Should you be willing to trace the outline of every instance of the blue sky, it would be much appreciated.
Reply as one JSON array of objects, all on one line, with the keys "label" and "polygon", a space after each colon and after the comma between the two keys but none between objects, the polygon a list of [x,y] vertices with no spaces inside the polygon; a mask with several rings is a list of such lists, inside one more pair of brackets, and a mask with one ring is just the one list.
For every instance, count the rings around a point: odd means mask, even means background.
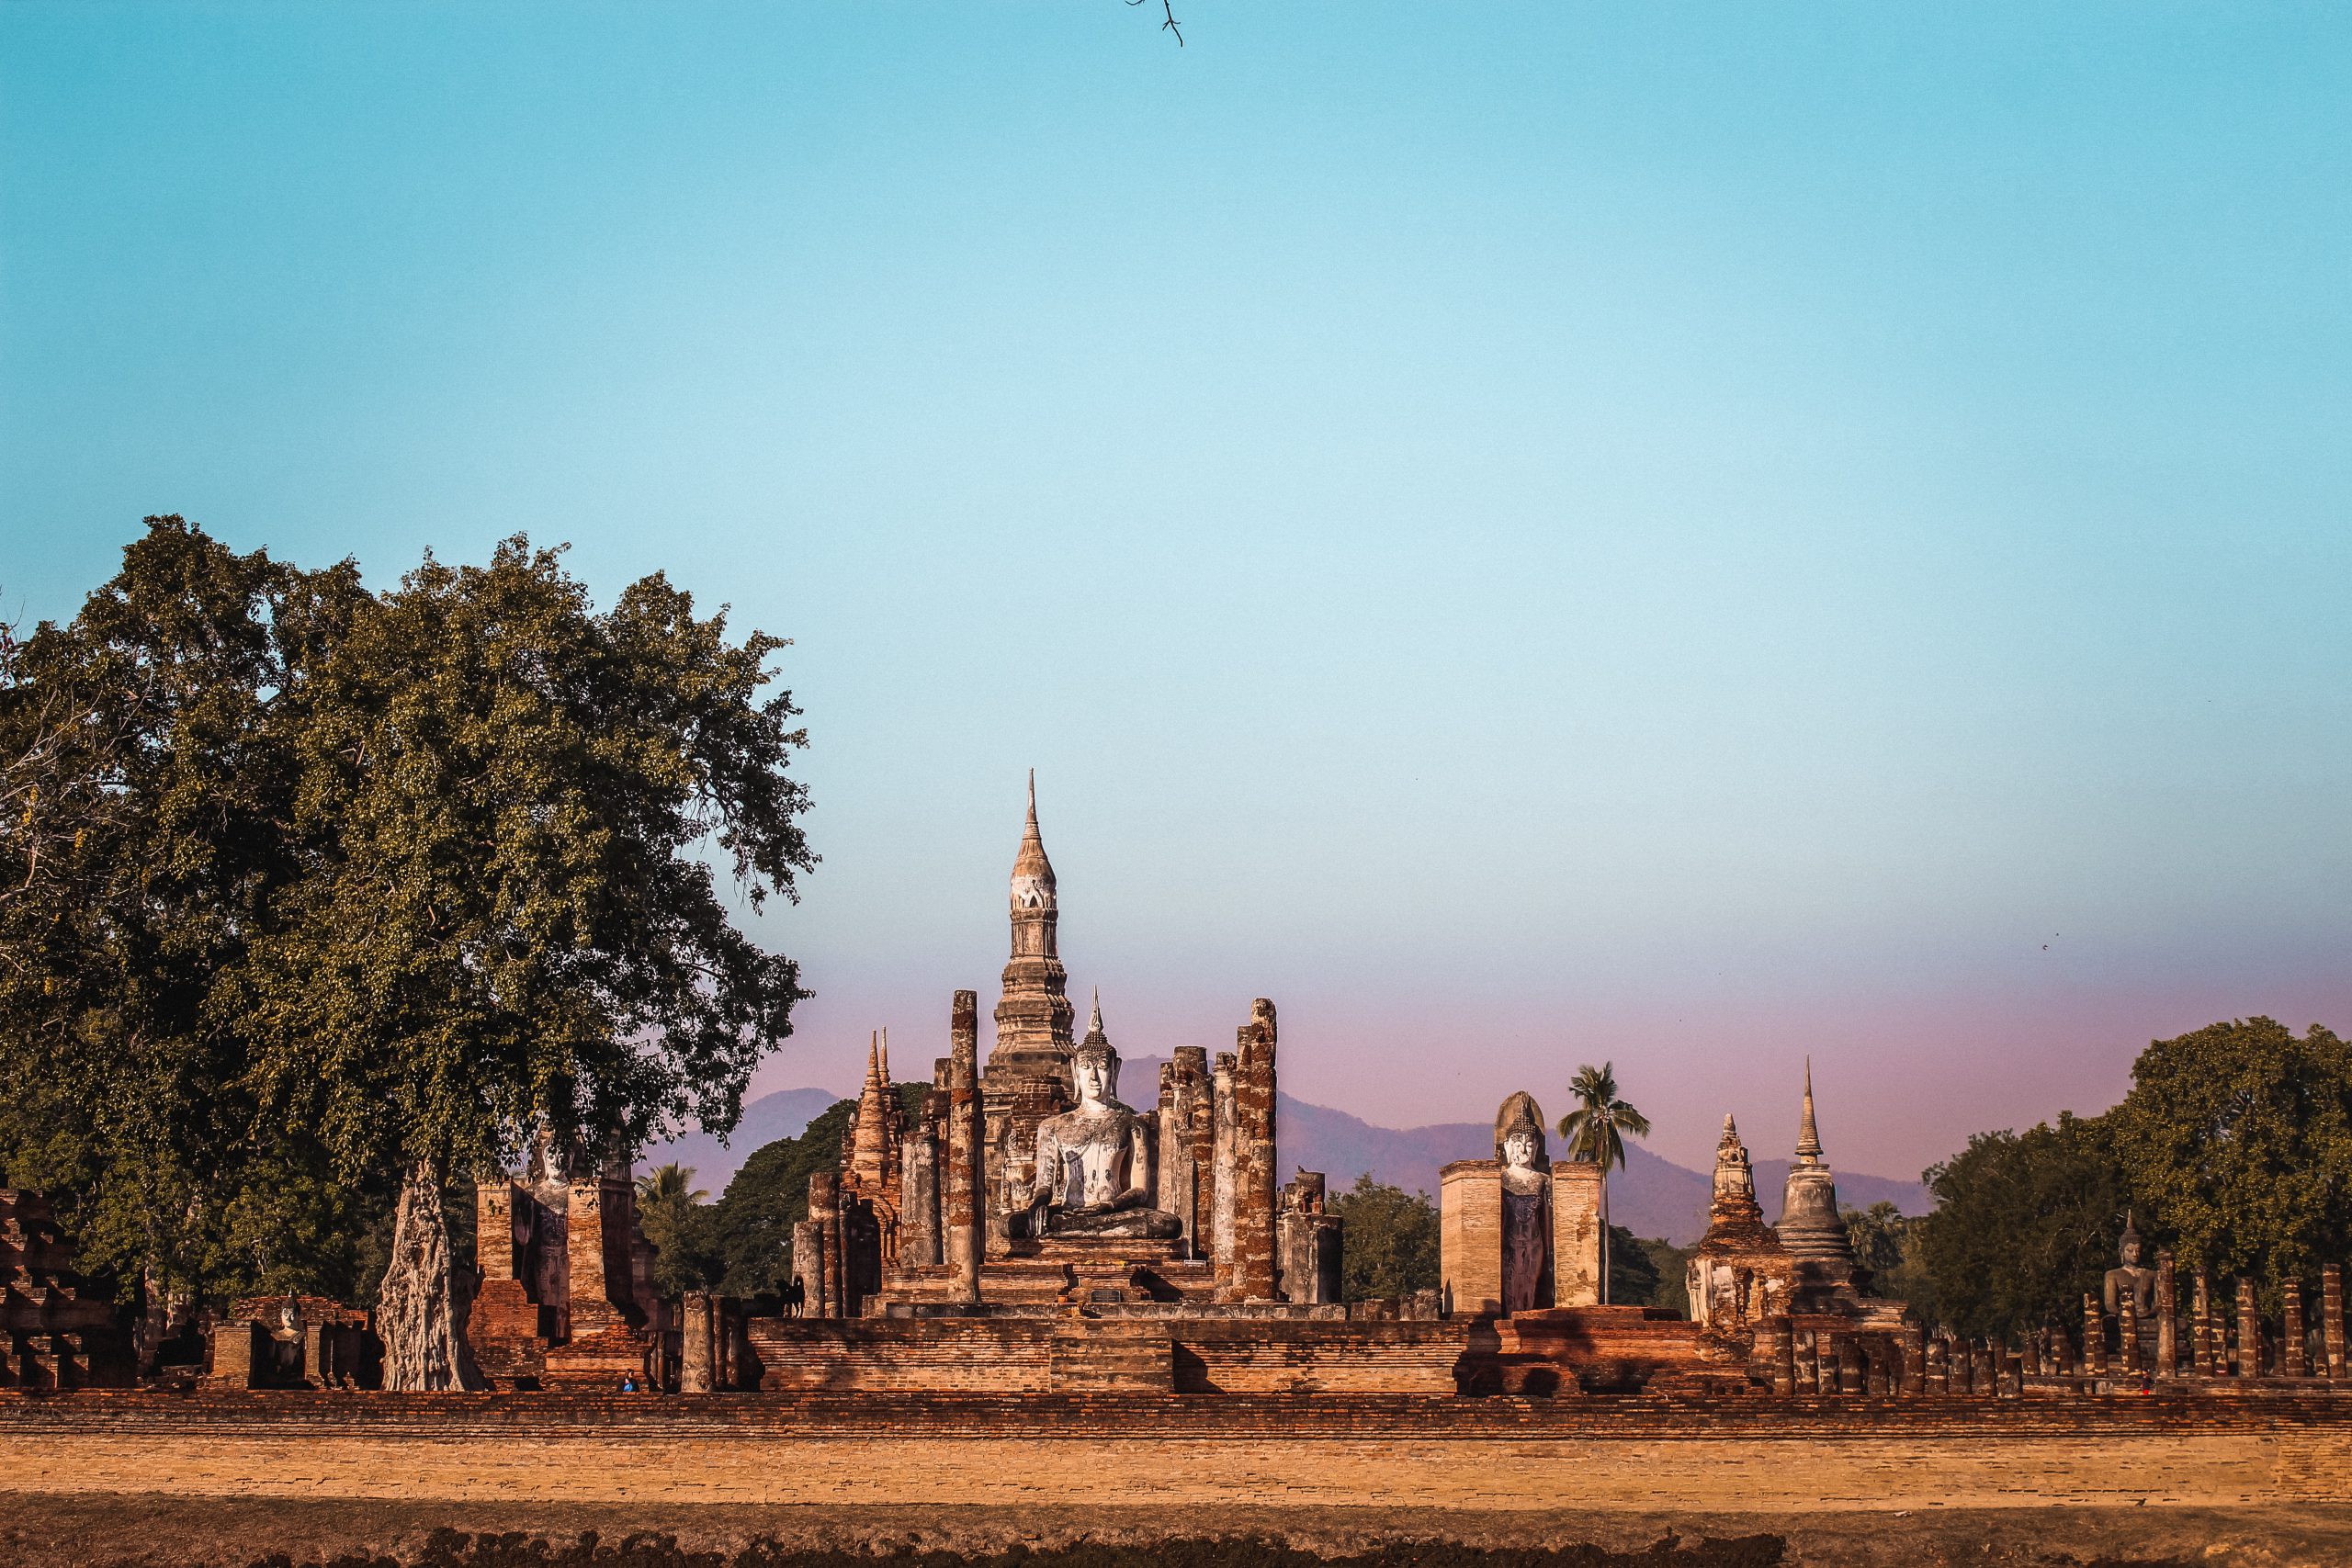
[{"label": "blue sky", "polygon": [[1023,769],[1036,766],[1075,986],[1102,985],[1114,1036],[1131,1054],[1227,1041],[1255,994],[1282,1002],[1286,1088],[1393,1124],[1480,1116],[1521,1086],[1549,1102],[1579,1062],[1609,1056],[1669,1156],[1703,1161],[1726,1109],[1768,1153],[1792,1139],[1800,1057],[1815,1055],[1832,1161],[1907,1175],[1979,1130],[2110,1103],[2146,1039],[2256,1011],[2352,1029],[2352,14],[2333,6],[1180,6],[1184,49],[1116,0],[1026,6],[50,6],[0,7],[0,594],[32,616],[68,615],[150,512],[181,511],[236,545],[394,577],[426,550],[475,559],[508,532],[560,541],[603,599],[653,569],[797,643],[780,667],[808,715],[818,875],[762,932],[803,961],[818,997],[760,1085],[854,1084],[868,1027],[890,1024],[902,1077],[944,1047],[948,992],[995,987]]}]

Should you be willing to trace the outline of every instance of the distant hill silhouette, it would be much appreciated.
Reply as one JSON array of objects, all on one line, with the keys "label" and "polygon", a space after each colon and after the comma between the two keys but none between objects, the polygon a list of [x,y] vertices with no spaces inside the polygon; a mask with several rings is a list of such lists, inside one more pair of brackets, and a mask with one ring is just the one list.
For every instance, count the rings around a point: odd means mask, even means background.
[{"label": "distant hill silhouette", "polygon": [[[1306,1103],[1283,1093],[1277,1098],[1277,1137],[1283,1180],[1299,1168],[1325,1172],[1334,1192],[1351,1185],[1359,1174],[1369,1173],[1375,1180],[1436,1196],[1439,1167],[1453,1160],[1492,1157],[1492,1127],[1481,1122],[1440,1123],[1402,1130],[1375,1126],[1344,1111]],[[1611,1179],[1611,1221],[1635,1233],[1682,1246],[1696,1242],[1705,1230],[1711,1176],[1680,1167],[1629,1141],[1626,1167]],[[776,1138],[797,1136],[811,1120],[842,1097],[822,1089],[798,1089],[768,1095],[747,1105],[742,1123],[728,1146],[699,1132],[646,1151],[639,1168],[673,1159],[695,1168],[695,1184],[717,1195],[749,1154]],[[1840,1202],[1857,1207],[1889,1200],[1906,1214],[1923,1214],[1932,1204],[1921,1183],[1838,1170],[1836,1179]],[[1122,1063],[1121,1099],[1144,1110],[1155,1104],[1159,1058],[1138,1057]],[[1776,1215],[1790,1161],[1758,1158],[1753,1163],[1758,1191],[1768,1215]]]}]

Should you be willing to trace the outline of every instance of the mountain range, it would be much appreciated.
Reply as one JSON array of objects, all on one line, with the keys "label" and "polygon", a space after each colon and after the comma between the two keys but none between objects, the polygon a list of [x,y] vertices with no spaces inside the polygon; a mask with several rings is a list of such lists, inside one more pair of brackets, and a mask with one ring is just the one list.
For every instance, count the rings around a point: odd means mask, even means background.
[{"label": "mountain range", "polygon": [[[1361,1175],[1436,1197],[1438,1168],[1453,1160],[1492,1157],[1493,1130],[1484,1122],[1448,1122],[1405,1129],[1377,1127],[1346,1112],[1297,1100],[1283,1093],[1277,1100],[1277,1146],[1285,1168],[1325,1171],[1336,1194]],[[1625,1167],[1610,1179],[1611,1218],[1636,1235],[1689,1246],[1704,1234],[1712,1176],[1681,1167],[1627,1140]],[[673,1160],[695,1170],[696,1183],[716,1196],[752,1152],[776,1139],[796,1136],[841,1097],[827,1089],[805,1088],[774,1092],[748,1104],[737,1131],[728,1143],[698,1131],[646,1150],[639,1168]],[[1886,1200],[1906,1214],[1922,1214],[1932,1205],[1921,1183],[1839,1170],[1837,1180],[1840,1202],[1858,1207]],[[1758,1193],[1769,1215],[1776,1213],[1790,1161],[1758,1158],[1753,1165]],[[1140,1087],[1158,1083],[1158,1060],[1138,1057],[1122,1065],[1132,1104]]]}]

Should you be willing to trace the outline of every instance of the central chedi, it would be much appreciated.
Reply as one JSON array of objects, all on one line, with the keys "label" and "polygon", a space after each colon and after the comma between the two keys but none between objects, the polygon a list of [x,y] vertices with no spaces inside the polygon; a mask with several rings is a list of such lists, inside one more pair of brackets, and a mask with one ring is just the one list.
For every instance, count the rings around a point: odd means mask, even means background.
[{"label": "central chedi", "polygon": [[1159,1066],[1156,1100],[1133,1107],[1119,1099],[1120,1057],[1104,1032],[1098,991],[1086,1037],[1074,1041],[1067,974],[1059,953],[1057,881],[1040,833],[1034,773],[1008,892],[1011,944],[991,1043],[983,1051],[978,993],[956,990],[949,1011],[948,1055],[936,1059],[927,1090],[888,1081],[887,1049],[877,1038],[838,1169],[811,1173],[808,1215],[793,1231],[793,1266],[809,1317],[1057,1314],[1076,1304],[1090,1313],[1210,1305],[1268,1314],[1326,1308],[1339,1302],[1339,1217],[1323,1203],[1323,1177],[1304,1171],[1287,1189],[1276,1178],[1275,1007],[1257,998],[1229,1052],[1180,1043]]}]

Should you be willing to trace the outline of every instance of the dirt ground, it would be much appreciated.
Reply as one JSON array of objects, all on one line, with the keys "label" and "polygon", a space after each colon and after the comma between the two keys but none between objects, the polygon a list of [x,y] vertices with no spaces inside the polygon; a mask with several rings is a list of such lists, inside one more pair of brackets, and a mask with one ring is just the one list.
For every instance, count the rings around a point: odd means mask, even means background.
[{"label": "dirt ground", "polygon": [[2352,1507],[2190,1508],[2029,1508],[1964,1512],[1672,1515],[1289,1508],[1001,1508],[575,1505],[198,1499],[156,1495],[0,1495],[0,1565],[37,1568],[248,1568],[278,1563],[373,1568],[811,1568],[853,1558],[936,1555],[934,1568],[957,1560],[1051,1568],[1307,1568],[1314,1560],[1357,1559],[1368,1568],[2120,1568],[2122,1564],[2210,1568],[2342,1568],[2352,1563]]}]

